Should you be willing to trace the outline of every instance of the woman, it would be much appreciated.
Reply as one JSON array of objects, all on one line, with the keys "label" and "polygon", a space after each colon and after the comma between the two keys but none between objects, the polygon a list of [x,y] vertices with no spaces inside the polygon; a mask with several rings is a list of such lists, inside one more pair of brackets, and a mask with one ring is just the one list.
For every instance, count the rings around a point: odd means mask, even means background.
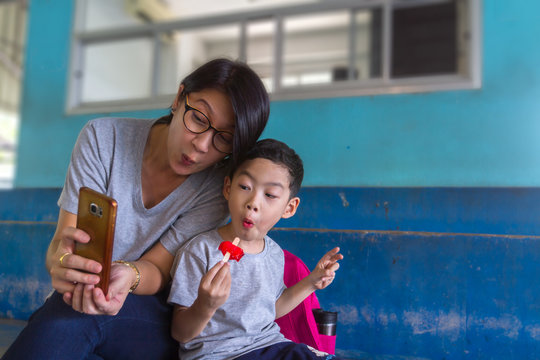
[{"label": "woman", "polygon": [[[46,263],[55,291],[42,307],[33,314],[27,326],[2,359],[24,359],[143,358],[148,359],[177,358],[177,346],[170,336],[171,308],[166,304],[167,287],[174,255],[179,247],[193,235],[215,227],[226,220],[227,212],[221,189],[228,162],[237,160],[238,156],[254,144],[264,129],[269,115],[269,98],[259,77],[246,64],[218,58],[200,67],[182,81],[169,115],[154,121],[135,119],[109,118],[90,121],[81,132],[74,148],[64,187],[59,200],[60,211],[56,230],[47,252]],[[73,254],[75,242],[88,242],[88,234],[75,228],[78,193],[80,186],[87,186],[116,199],[118,204],[113,261],[108,295],[95,286],[99,281],[100,263]]]}]

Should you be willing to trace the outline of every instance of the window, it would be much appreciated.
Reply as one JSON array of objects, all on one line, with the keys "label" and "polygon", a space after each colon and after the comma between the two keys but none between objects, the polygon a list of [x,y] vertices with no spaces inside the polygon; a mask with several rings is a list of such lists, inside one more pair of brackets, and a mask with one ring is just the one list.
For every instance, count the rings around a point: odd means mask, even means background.
[{"label": "window", "polygon": [[14,179],[19,117],[19,112],[23,71],[22,72],[24,57],[26,20],[27,14],[25,2],[21,1],[0,1],[0,101],[0,188],[12,188]]},{"label": "window", "polygon": [[68,110],[78,112],[159,107],[167,107],[176,92],[180,80],[197,66],[215,57],[226,57],[245,60],[261,77],[273,99],[293,99],[480,88],[480,0],[259,0],[199,1],[177,0],[78,0],[76,24],[73,40]]}]

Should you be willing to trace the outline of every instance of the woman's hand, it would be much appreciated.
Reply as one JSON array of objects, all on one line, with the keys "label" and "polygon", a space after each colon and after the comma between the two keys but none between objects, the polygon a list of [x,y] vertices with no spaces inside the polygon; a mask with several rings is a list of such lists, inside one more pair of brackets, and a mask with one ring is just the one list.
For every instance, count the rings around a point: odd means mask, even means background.
[{"label": "woman's hand", "polygon": [[122,264],[112,263],[111,276],[108,293],[106,296],[101,289],[91,285],[77,284],[74,289],[73,296],[67,297],[64,293],[64,301],[71,304],[72,308],[77,311],[87,314],[100,315],[116,315],[122,307],[129,293],[129,291],[134,281],[134,273],[131,268]]},{"label": "woman's hand", "polygon": [[76,284],[93,285],[97,284],[99,280],[98,274],[102,267],[100,263],[74,254],[75,245],[77,242],[82,243],[87,243],[90,238],[88,234],[81,230],[75,228],[77,215],[61,210],[56,231],[47,253],[46,264],[50,274],[53,288],[60,293],[65,294],[70,297],[74,290]]}]

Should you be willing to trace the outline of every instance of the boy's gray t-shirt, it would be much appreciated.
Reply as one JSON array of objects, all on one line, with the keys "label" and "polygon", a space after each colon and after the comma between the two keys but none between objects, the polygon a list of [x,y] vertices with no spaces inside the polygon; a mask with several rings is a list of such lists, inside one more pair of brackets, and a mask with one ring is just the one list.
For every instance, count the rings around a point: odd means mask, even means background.
[{"label": "boy's gray t-shirt", "polygon": [[[229,260],[232,282],[229,297],[223,306],[218,309],[201,334],[188,343],[180,344],[180,359],[232,359],[253,350],[281,342],[289,341],[280,332],[279,327],[275,322],[275,303],[285,288],[283,279],[284,267],[284,252],[276,243],[266,235],[264,251],[258,254],[245,254],[240,261]],[[199,235],[182,247],[176,257],[171,273],[173,280],[169,299],[170,303],[190,307],[197,297],[200,280],[206,272],[224,257],[218,246],[223,241],[216,229]]]},{"label": "boy's gray t-shirt", "polygon": [[114,198],[118,204],[114,244],[113,259],[135,260],[159,240],[168,251],[174,255],[182,244],[195,235],[213,228],[223,223],[228,216],[227,204],[222,194],[223,181],[226,171],[224,166],[215,166],[189,176],[184,182],[157,205],[149,209],[145,208],[142,201],[141,170],[144,148],[154,120],[123,118],[101,118],[89,121],[81,131],[73,150],[63,190],[58,201],[58,206],[71,213],[77,213],[79,187],[86,186]]}]

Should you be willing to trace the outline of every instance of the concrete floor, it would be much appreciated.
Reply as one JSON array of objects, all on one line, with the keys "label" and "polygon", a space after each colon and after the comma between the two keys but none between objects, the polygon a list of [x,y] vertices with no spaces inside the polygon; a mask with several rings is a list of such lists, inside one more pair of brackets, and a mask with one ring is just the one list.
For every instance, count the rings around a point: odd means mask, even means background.
[{"label": "concrete floor", "polygon": [[5,319],[0,319],[0,356],[2,356],[24,327],[26,325],[26,321],[21,320]]}]

